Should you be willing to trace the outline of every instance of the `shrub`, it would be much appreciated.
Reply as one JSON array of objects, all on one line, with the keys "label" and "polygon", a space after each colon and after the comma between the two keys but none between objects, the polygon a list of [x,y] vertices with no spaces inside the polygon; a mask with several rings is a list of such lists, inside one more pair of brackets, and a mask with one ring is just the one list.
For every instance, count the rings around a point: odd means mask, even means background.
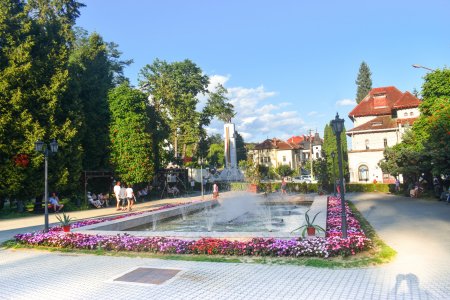
[{"label": "shrub", "polygon": [[346,184],[346,192],[372,192],[376,191],[381,192],[385,192],[387,193],[394,189],[394,185],[390,184],[376,183],[378,184],[357,184],[351,183],[353,184]]}]

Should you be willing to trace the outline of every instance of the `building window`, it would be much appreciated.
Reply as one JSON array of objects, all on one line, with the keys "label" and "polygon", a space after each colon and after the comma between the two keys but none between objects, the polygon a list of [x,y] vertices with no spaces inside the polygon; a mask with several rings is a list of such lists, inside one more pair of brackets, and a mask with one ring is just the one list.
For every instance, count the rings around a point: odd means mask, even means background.
[{"label": "building window", "polygon": [[317,151],[316,155],[316,158],[319,158],[319,153]]},{"label": "building window", "polygon": [[366,165],[361,165],[358,169],[359,182],[360,181],[365,181],[367,182],[369,178],[368,173],[369,175],[368,168]]},{"label": "building window", "polygon": [[413,116],[413,112],[410,112],[410,116]]},{"label": "building window", "polygon": [[387,148],[388,147],[387,138],[384,138],[384,148]]},{"label": "building window", "polygon": [[369,148],[369,140],[367,139],[365,141],[365,145],[367,151]]},{"label": "building window", "polygon": [[262,164],[264,162],[262,156],[260,159],[260,163]]},{"label": "building window", "polygon": [[286,162],[286,156],[283,156],[283,162]]}]

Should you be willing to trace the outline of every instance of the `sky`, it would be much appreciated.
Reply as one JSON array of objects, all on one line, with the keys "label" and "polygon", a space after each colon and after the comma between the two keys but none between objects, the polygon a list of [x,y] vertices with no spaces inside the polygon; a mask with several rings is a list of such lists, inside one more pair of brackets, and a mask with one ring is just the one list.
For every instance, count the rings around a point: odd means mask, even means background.
[{"label": "sky", "polygon": [[[85,5],[76,24],[91,32],[98,32],[106,41],[117,43],[124,59],[133,59],[134,63],[124,71],[133,85],[137,85],[140,71],[145,65],[150,64],[157,58],[171,62],[189,59],[196,63],[210,79],[211,90],[219,82],[228,89],[228,98],[235,107],[236,115],[233,121],[246,142],[261,142],[267,138],[275,137],[283,139],[317,130],[322,138],[324,127],[337,113],[344,119],[347,130],[354,127],[347,114],[356,106],[355,98],[357,87],[355,82],[361,62],[366,61],[372,73],[372,87],[394,86],[403,92],[416,90],[420,91],[427,69],[412,68],[412,64],[419,64],[432,69],[448,67],[450,60],[450,0],[370,1],[340,1],[324,0],[320,1],[212,0],[174,0],[154,1],[132,0],[81,0]],[[223,132],[223,123],[214,120],[208,130],[210,134]]]}]

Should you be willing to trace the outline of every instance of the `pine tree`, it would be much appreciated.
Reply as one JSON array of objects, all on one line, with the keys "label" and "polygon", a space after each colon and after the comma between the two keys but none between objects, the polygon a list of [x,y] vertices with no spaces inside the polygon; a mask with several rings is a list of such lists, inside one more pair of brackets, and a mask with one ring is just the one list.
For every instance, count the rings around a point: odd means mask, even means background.
[{"label": "pine tree", "polygon": [[354,82],[357,84],[357,88],[356,101],[359,104],[369,92],[372,88],[371,72],[367,64],[363,61],[360,66],[359,71],[357,78],[358,79]]}]

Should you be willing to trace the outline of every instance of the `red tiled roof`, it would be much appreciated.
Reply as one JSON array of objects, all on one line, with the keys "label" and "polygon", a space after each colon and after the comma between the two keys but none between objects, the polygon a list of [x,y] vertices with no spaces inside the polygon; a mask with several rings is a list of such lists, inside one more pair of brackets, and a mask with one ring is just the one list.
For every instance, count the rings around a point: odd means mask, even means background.
[{"label": "red tiled roof", "polygon": [[301,147],[302,142],[303,143],[312,141],[320,144],[324,141],[318,136],[318,140],[314,135],[303,135],[301,136],[293,136],[287,140],[288,143],[293,144]]},{"label": "red tiled roof", "polygon": [[389,115],[385,115],[383,116],[379,116],[370,121],[363,124],[359,126],[347,131],[347,133],[358,131],[380,130],[385,129],[393,129],[397,128],[397,123],[395,119],[394,119]]},{"label": "red tiled roof", "polygon": [[255,145],[254,149],[257,150],[267,149],[271,149],[286,150],[299,149],[299,146],[296,145],[288,142],[283,141],[279,139],[274,138],[272,139],[268,139],[259,144]]},{"label": "red tiled roof", "polygon": [[420,104],[420,100],[416,97],[407,91],[407,92],[404,93],[400,99],[396,101],[393,107],[394,109],[411,108],[418,107]]},{"label": "red tiled roof", "polygon": [[408,92],[403,93],[393,86],[389,86],[387,87],[373,88],[368,94],[349,114],[349,118],[353,119],[355,117],[370,116],[392,115],[392,109],[416,107],[420,104],[420,100]]},{"label": "red tiled roof", "polygon": [[304,136],[294,136],[290,138],[287,141],[287,142],[295,144],[298,144],[304,141]]},{"label": "red tiled roof", "polygon": [[397,124],[407,124],[411,125],[419,118],[407,118],[405,119],[398,119],[396,120]]}]

